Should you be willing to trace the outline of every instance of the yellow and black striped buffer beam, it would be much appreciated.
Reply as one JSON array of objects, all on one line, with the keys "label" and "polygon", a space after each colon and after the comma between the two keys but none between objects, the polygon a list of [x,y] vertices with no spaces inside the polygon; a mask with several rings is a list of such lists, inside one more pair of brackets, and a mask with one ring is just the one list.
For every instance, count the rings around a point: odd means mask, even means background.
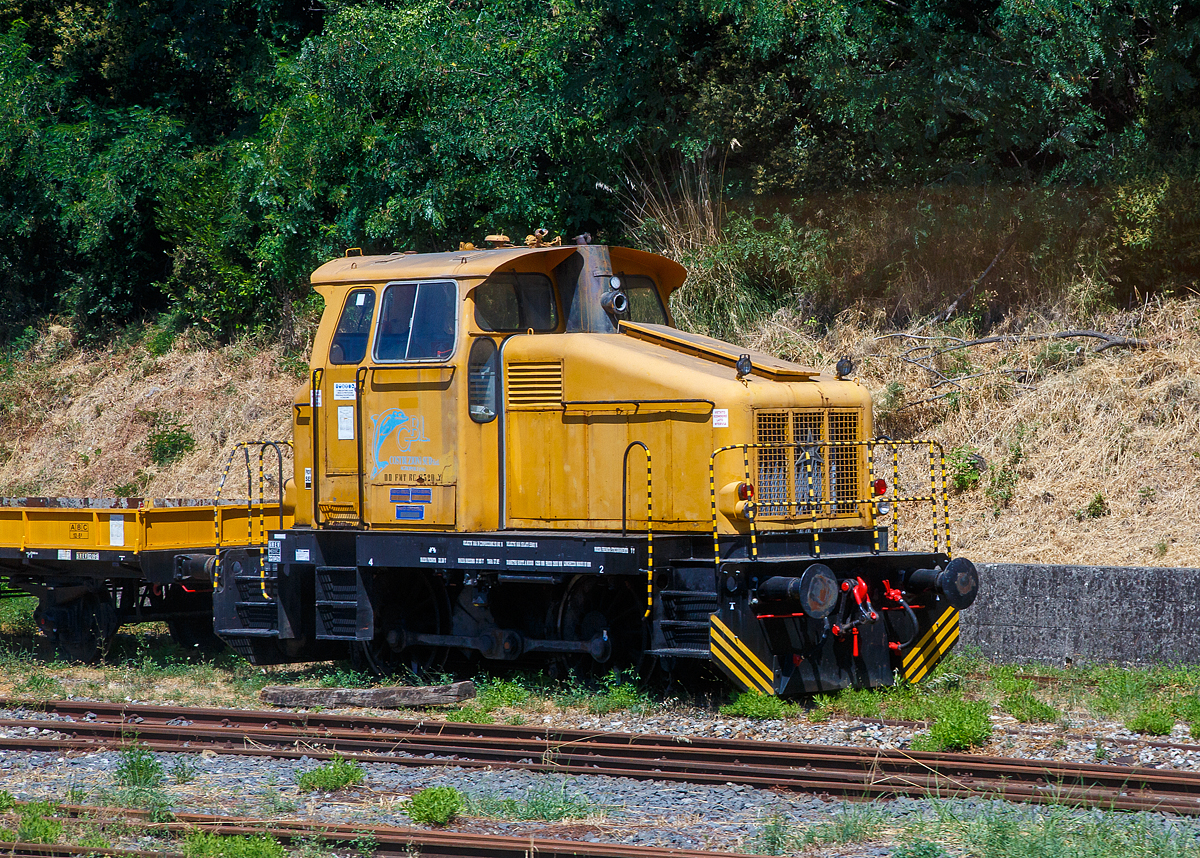
[{"label": "yellow and black striped buffer beam", "polygon": [[710,617],[710,650],[713,657],[747,690],[757,691],[764,694],[775,694],[774,673],[713,613]]},{"label": "yellow and black striped buffer beam", "polygon": [[909,651],[904,657],[902,664],[904,677],[910,682],[915,683],[921,680],[948,652],[960,636],[959,619],[959,612],[953,608],[947,608],[932,626]]}]

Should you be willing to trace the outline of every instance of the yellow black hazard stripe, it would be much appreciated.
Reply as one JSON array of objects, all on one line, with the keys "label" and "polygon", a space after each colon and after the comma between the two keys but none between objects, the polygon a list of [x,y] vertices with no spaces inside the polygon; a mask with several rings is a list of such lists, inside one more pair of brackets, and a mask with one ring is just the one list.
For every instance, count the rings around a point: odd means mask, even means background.
[{"label": "yellow black hazard stripe", "polygon": [[714,658],[747,690],[753,690],[766,694],[775,694],[773,673],[714,613],[710,618],[710,650]]},{"label": "yellow black hazard stripe", "polygon": [[933,625],[909,651],[904,657],[902,664],[904,676],[910,682],[918,682],[942,659],[959,637],[959,612],[952,608],[947,608]]}]

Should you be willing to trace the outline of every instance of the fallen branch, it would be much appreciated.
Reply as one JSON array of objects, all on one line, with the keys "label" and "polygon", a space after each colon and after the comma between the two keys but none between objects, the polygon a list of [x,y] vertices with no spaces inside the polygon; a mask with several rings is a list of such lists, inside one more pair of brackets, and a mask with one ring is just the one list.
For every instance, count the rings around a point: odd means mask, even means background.
[{"label": "fallen branch", "polygon": [[1103,340],[1103,344],[1096,347],[1093,352],[1098,353],[1113,347],[1148,348],[1152,346],[1151,341],[1133,338],[1121,337],[1090,330],[1070,330],[1066,331],[1044,334],[1016,335],[1001,335],[962,342],[936,351],[938,355],[979,345],[999,343],[1006,343],[1010,344],[1058,339],[1079,338],[1093,338]]}]

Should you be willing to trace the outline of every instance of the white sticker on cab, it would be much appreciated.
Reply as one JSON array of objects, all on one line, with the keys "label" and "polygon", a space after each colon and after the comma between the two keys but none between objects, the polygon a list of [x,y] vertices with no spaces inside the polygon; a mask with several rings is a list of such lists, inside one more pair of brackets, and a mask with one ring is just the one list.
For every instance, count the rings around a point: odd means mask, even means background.
[{"label": "white sticker on cab", "polygon": [[714,409],[712,413],[713,419],[713,428],[728,428],[729,422],[728,409]]},{"label": "white sticker on cab", "polygon": [[338,440],[354,440],[354,408],[351,406],[338,406],[337,413]]},{"label": "white sticker on cab", "polygon": [[334,400],[344,400],[354,401],[356,398],[356,382],[334,382]]}]

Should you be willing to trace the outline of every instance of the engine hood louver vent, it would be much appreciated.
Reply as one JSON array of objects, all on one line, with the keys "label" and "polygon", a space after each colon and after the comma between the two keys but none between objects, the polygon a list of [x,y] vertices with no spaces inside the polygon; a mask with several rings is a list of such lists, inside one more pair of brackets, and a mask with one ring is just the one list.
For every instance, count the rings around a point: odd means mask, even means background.
[{"label": "engine hood louver vent", "polygon": [[506,368],[506,401],[508,409],[557,409],[562,407],[563,395],[562,362],[526,362],[509,364]]},{"label": "engine hood louver vent", "polygon": [[685,332],[668,326],[623,321],[619,324],[621,333],[636,339],[656,344],[672,350],[705,358],[733,367],[741,354],[749,353],[753,368],[751,374],[777,381],[795,381],[808,380],[819,375],[820,370],[787,361],[763,353],[753,352],[710,337]]}]

